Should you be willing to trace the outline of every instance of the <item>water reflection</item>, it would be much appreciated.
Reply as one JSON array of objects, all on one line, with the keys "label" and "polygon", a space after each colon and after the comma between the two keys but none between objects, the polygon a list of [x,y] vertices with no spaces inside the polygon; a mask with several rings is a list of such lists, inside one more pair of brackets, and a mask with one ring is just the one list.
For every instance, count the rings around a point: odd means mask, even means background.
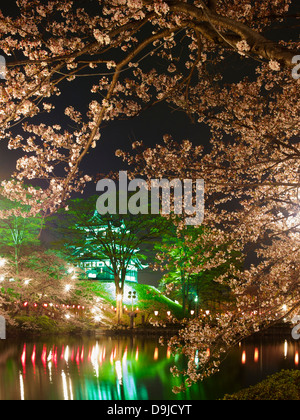
[{"label": "water reflection", "polygon": [[[87,338],[79,339],[59,339],[54,342],[32,342],[28,341],[22,344],[9,340],[0,343],[0,399],[60,399],[71,400],[86,399],[109,400],[146,400],[150,398],[151,388],[155,383],[157,378],[159,388],[163,389],[171,377],[169,373],[171,354],[169,348],[160,347],[157,340],[143,340],[132,338],[115,339],[106,338],[95,340]],[[175,386],[176,381],[172,381]]]},{"label": "water reflection", "polygon": [[[61,338],[45,341],[34,341],[19,342],[10,340],[0,341],[0,400],[149,400],[188,399],[214,399],[256,383],[271,374],[282,369],[299,368],[299,343],[294,341],[266,341],[242,343],[231,353],[222,366],[221,372],[201,384],[193,386],[186,394],[175,395],[171,391],[173,387],[180,385],[180,379],[171,376],[170,367],[175,363],[182,367],[183,361],[178,355],[173,358],[169,348],[160,346],[157,338],[116,338],[104,337],[98,340],[89,338]],[[208,356],[211,350],[207,349]]]}]

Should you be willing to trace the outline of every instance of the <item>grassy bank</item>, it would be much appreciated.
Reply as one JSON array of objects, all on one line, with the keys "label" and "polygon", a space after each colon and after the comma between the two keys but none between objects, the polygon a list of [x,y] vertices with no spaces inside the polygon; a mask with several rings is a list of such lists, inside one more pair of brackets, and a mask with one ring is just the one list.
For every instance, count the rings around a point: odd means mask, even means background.
[{"label": "grassy bank", "polygon": [[[116,299],[114,282],[85,281],[80,284],[88,295],[94,297],[94,305],[102,309],[103,316],[99,322],[95,320],[92,310],[93,306],[92,301],[90,307],[85,309],[80,315],[73,313],[71,308],[66,312],[72,315],[68,318],[63,314],[56,312],[55,316],[53,312],[50,308],[44,309],[39,314],[35,311],[30,311],[24,308],[18,314],[14,316],[14,324],[7,327],[10,336],[14,336],[20,333],[29,332],[35,334],[69,334],[90,332],[101,329],[110,329],[116,327],[116,313],[112,308],[116,308]],[[132,304],[134,310],[138,309],[135,323],[138,328],[149,328],[149,319],[166,322],[169,319],[167,313],[171,314],[172,318],[180,319],[182,307],[166,297],[157,289],[151,286],[132,283],[126,283],[124,293],[124,305],[127,309],[122,318],[122,326],[126,328],[130,325],[130,317],[126,314],[132,310]],[[136,292],[137,298],[132,301],[127,293],[131,292]],[[146,323],[142,324],[142,316]],[[158,315],[153,314],[157,311]]]},{"label": "grassy bank", "polygon": [[[176,303],[162,294],[159,290],[152,286],[133,283],[125,283],[123,304],[129,310],[131,310],[133,305],[134,309],[138,308],[140,313],[146,314],[146,317],[154,316],[154,311],[159,311],[158,319],[166,319],[167,313],[169,310],[174,318],[180,319],[182,312],[182,306]],[[98,297],[110,305],[116,306],[116,301],[115,286],[113,282],[85,281],[84,286],[93,293],[95,297]],[[128,296],[129,291],[136,292],[137,299],[132,301]]]},{"label": "grassy bank", "polygon": [[300,400],[300,371],[296,370],[284,370],[269,377],[265,380],[256,385],[240,391],[235,394],[225,396],[223,400],[274,400],[279,401]]}]

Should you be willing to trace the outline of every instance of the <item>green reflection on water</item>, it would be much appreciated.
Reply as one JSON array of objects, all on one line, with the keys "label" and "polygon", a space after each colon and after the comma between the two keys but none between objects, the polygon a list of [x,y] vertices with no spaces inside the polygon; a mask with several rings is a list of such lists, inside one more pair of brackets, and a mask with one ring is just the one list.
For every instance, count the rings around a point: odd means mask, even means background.
[{"label": "green reflection on water", "polygon": [[[63,338],[34,341],[19,342],[10,340],[1,343],[0,350],[0,400],[10,399],[93,400],[145,400],[187,399],[191,398],[191,391],[182,396],[173,394],[172,387],[180,385],[180,379],[172,376],[169,368],[176,362],[166,347],[161,347],[158,343],[158,339],[128,338],[117,339],[108,337],[104,337],[98,340],[89,338]],[[176,355],[177,363],[181,361]]]},{"label": "green reflection on water", "polygon": [[220,398],[226,393],[231,393],[260,381],[268,375],[284,369],[299,368],[299,342],[281,340],[244,343],[233,351],[222,366],[221,372],[203,383],[195,385],[184,394],[173,394],[172,388],[181,384],[181,379],[171,375],[170,368],[176,363],[177,367],[182,368],[184,363],[183,359],[177,355],[172,357],[168,348],[159,346],[159,338],[144,338],[126,337],[122,338],[104,337],[97,339],[86,337],[69,337],[65,338],[54,338],[22,341],[9,339],[0,341],[0,400],[142,400],[204,400]]}]

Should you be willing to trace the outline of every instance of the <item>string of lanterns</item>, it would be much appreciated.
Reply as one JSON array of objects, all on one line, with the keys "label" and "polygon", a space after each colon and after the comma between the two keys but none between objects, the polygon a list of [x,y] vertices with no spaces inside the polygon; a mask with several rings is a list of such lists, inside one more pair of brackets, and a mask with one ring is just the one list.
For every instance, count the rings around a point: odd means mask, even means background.
[{"label": "string of lanterns", "polygon": [[46,303],[39,304],[35,302],[33,305],[28,302],[29,301],[24,301],[22,305],[23,307],[28,308],[31,304],[34,308],[38,308],[36,307],[40,306],[46,309],[49,307],[52,308],[74,309],[80,309],[84,310],[85,308],[86,307],[82,305],[78,305],[72,304],[73,305],[66,304],[68,305],[63,304],[59,305],[60,304]]}]

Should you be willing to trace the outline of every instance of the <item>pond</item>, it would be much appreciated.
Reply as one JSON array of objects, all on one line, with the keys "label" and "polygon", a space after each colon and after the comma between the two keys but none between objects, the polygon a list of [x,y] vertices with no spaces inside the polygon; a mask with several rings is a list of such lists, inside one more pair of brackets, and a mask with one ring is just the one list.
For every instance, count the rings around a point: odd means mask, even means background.
[{"label": "pond", "polygon": [[223,363],[220,372],[203,383],[195,385],[184,394],[173,394],[172,388],[180,384],[179,379],[172,376],[170,369],[175,363],[180,365],[183,361],[177,354],[174,358],[167,347],[160,347],[159,337],[110,337],[104,336],[99,338],[83,337],[62,337],[42,339],[15,340],[15,339],[0,340],[0,400],[156,400],[160,401],[175,400],[211,400],[222,398],[225,393],[232,393],[262,380],[268,375],[284,369],[299,369],[299,343],[293,340],[263,338],[243,343],[233,350]]}]

